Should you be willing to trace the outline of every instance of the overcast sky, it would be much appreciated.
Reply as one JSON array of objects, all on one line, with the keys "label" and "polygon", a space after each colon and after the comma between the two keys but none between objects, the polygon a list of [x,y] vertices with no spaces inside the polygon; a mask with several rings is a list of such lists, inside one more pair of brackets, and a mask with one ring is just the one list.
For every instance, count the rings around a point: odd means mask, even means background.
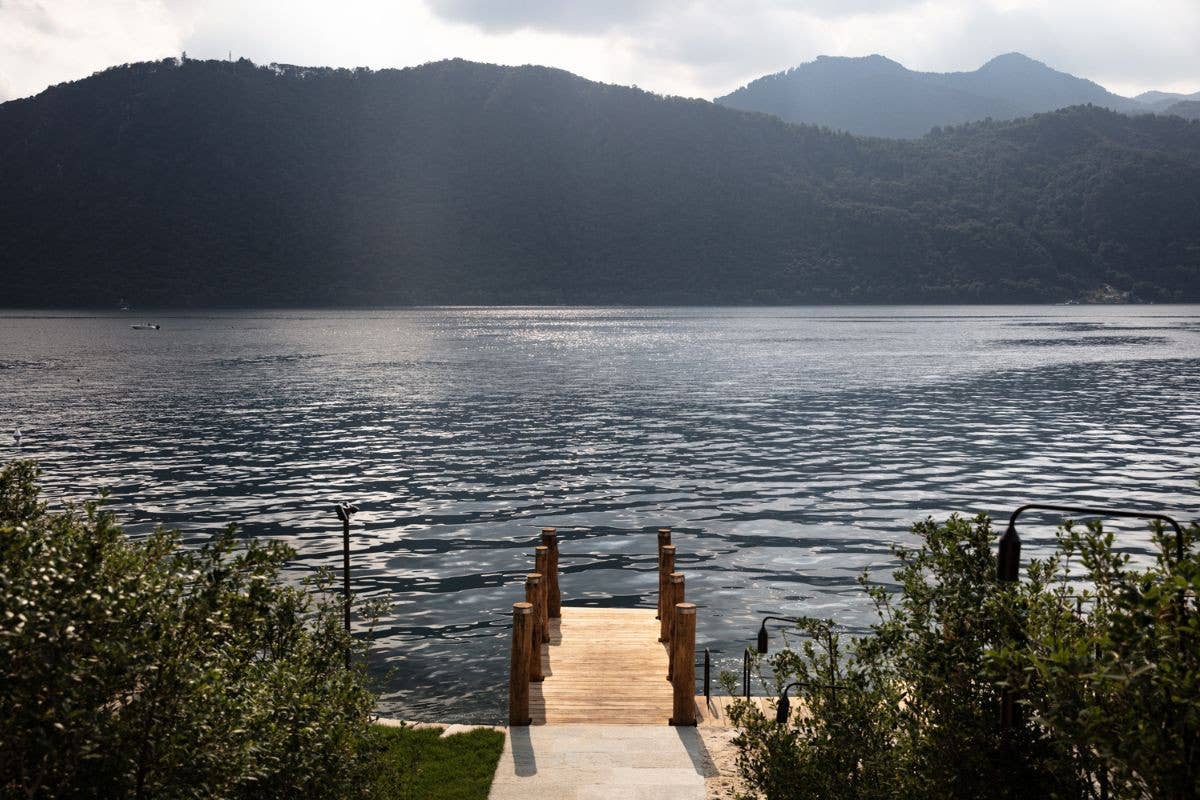
[{"label": "overcast sky", "polygon": [[188,53],[193,58],[246,57],[258,63],[381,67],[414,65],[449,57],[510,64],[534,63],[560,67],[594,80],[638,86],[662,93],[710,98],[730,91],[756,77],[808,61],[819,55],[886,55],[916,70],[972,70],[994,55],[1015,50],[1129,96],[1148,89],[1190,92],[1200,90],[1200,0],[699,0],[277,0],[0,0],[0,100],[34,94],[53,83],[80,78],[111,65]]}]

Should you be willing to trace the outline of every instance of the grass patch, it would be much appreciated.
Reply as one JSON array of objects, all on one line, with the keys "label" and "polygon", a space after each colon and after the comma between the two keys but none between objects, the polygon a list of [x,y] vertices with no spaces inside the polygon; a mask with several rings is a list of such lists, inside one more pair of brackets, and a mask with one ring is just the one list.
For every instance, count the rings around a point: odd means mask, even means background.
[{"label": "grass patch", "polygon": [[440,739],[441,728],[402,728],[376,725],[372,732],[371,746],[375,755],[370,796],[376,800],[486,800],[504,742],[504,734],[497,731],[481,729]]}]

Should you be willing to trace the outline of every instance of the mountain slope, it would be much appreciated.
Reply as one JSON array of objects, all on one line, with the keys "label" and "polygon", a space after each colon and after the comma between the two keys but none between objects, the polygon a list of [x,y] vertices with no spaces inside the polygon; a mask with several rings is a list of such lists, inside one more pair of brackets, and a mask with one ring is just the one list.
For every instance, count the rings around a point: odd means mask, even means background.
[{"label": "mountain slope", "polygon": [[819,125],[863,135],[916,139],[936,126],[955,125],[987,118],[1008,119],[1071,106],[1090,104],[1125,112],[1146,111],[1139,103],[1108,92],[1095,83],[1057,71],[1015,52],[997,57],[973,72],[945,73],[917,73],[877,54],[862,58],[822,57],[799,67],[756,80],[714,102],[730,107],[773,114],[787,121]]},{"label": "mountain slope", "polygon": [[1193,101],[1200,102],[1200,92],[1188,94],[1154,91],[1149,91],[1138,95],[1133,99],[1155,113],[1164,113],[1172,106],[1178,103]]},{"label": "mountain slope", "polygon": [[540,67],[509,68],[455,61],[377,72],[169,61],[120,67],[0,107],[0,250],[2,306],[110,306],[123,296],[136,305],[209,306],[471,303],[739,303],[1005,301],[1061,300],[1106,283],[1148,299],[1200,300],[1200,125],[1166,117],[1131,118],[1094,108],[1078,108],[1012,123],[975,124],[913,142],[856,139],[700,101],[665,98]]},{"label": "mountain slope", "polygon": [[1166,108],[1160,113],[1177,116],[1191,120],[1200,120],[1200,100],[1186,100],[1174,103]]}]

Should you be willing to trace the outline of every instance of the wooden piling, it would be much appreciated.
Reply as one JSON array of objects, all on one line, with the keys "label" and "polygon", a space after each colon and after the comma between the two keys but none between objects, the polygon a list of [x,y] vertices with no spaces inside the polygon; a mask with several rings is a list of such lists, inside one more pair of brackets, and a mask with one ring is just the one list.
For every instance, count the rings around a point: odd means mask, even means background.
[{"label": "wooden piling", "polygon": [[548,618],[561,618],[561,594],[559,584],[559,572],[558,567],[559,555],[557,535],[555,527],[541,529],[542,544],[547,546],[549,556],[548,569],[546,573],[548,600]]},{"label": "wooden piling", "polygon": [[[684,577],[683,573],[674,572],[669,576],[668,595],[671,603],[670,608],[674,609],[678,604],[686,602]],[[672,680],[674,668],[674,655],[675,651],[673,646],[675,615],[668,615],[668,627],[666,637],[668,645],[668,668],[667,679]]]},{"label": "wooden piling", "polygon": [[[540,614],[541,629],[541,643],[549,643],[548,588],[548,581],[544,580],[539,583],[540,601],[536,611]],[[546,545],[539,545],[534,548],[535,552],[535,571],[543,576],[548,575],[549,549]]]},{"label": "wooden piling", "polygon": [[668,571],[664,573],[663,566],[663,548],[667,545],[671,545],[671,533],[670,528],[660,528],[657,533],[658,541],[657,550],[658,558],[659,592],[655,617],[657,619],[661,619],[662,615],[663,605],[664,576]]},{"label": "wooden piling", "polygon": [[513,632],[510,665],[509,696],[509,725],[514,726],[528,726],[531,722],[529,707],[529,654],[532,644],[534,610],[532,604],[525,602],[513,603]]},{"label": "wooden piling", "polygon": [[657,618],[661,620],[661,628],[660,641],[666,641],[666,632],[670,616],[669,612],[672,607],[669,601],[668,590],[668,576],[674,571],[675,563],[676,545],[666,544],[660,550],[659,581],[658,612]]},{"label": "wooden piling", "polygon": [[542,682],[544,678],[542,667],[541,653],[543,636],[541,618],[541,604],[544,596],[541,585],[544,579],[541,573],[527,573],[525,587],[525,601],[533,606],[531,645],[529,649],[529,682]]},{"label": "wooden piling", "polygon": [[673,638],[671,644],[674,666],[672,682],[673,696],[673,709],[670,724],[676,726],[696,726],[695,685],[695,649],[696,605],[682,601],[674,606],[673,623]]}]

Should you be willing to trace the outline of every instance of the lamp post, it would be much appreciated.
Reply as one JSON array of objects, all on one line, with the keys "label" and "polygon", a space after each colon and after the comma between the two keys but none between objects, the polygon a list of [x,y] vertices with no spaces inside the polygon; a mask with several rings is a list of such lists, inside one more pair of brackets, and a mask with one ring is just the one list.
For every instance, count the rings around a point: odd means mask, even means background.
[{"label": "lamp post", "polygon": [[[1010,516],[1006,530],[999,540],[997,563],[997,580],[1004,583],[1016,583],[1019,579],[1021,541],[1016,526],[1017,519],[1026,511],[1048,511],[1081,516],[1141,519],[1149,521],[1156,521],[1170,525],[1175,531],[1175,557],[1177,562],[1183,560],[1185,538],[1182,528],[1177,521],[1167,515],[1154,512],[1120,509],[1037,503],[1029,503],[1015,509]],[[1016,723],[1016,707],[1014,693],[1006,688],[1001,693],[1000,725],[1002,730],[1007,732]],[[1181,593],[1180,600],[1182,606],[1184,599]]]},{"label": "lamp post", "polygon": [[830,690],[832,702],[836,704],[837,697],[836,692],[838,688],[846,688],[835,683],[824,685],[801,682],[793,682],[785,686],[777,702],[776,715],[776,720],[777,724],[785,724],[788,720],[790,712],[790,700],[787,694],[791,688],[798,687],[824,688]]},{"label": "lamp post", "polygon": [[791,688],[801,686],[802,682],[793,682],[784,688],[777,703],[776,716],[776,724],[785,724],[788,720],[790,712],[790,702],[788,696],[788,692]]},{"label": "lamp post", "polygon": [[1000,540],[997,567],[997,579],[1002,582],[1014,582],[1018,581],[1021,543],[1016,524],[1018,517],[1028,510],[1049,511],[1086,516],[1127,518],[1140,519],[1165,523],[1171,526],[1175,532],[1175,556],[1177,561],[1182,560],[1184,555],[1184,536],[1182,528],[1177,521],[1166,515],[1153,512],[1066,505],[1033,503],[1020,506],[1012,512],[1007,528]]},{"label": "lamp post", "polygon": [[766,625],[767,621],[776,621],[792,623],[796,623],[797,619],[778,617],[780,616],[768,616],[763,618],[757,636],[756,648],[758,653],[765,655],[768,651],[768,635]]},{"label": "lamp post", "polygon": [[[343,531],[343,584],[344,606],[344,628],[348,635],[351,629],[351,600],[350,577],[350,527],[351,515],[359,511],[356,506],[343,502],[335,507],[335,512],[342,523]],[[348,646],[346,654],[346,666],[350,667],[350,650]]]},{"label": "lamp post", "polygon": [[[777,621],[797,624],[800,620],[771,615],[763,618],[757,635],[756,650],[761,656],[767,654],[769,647],[768,633],[766,626],[767,621]],[[831,626],[825,632],[826,645],[829,658],[829,665],[831,682],[837,679],[837,662],[833,640],[833,630]],[[746,698],[750,697],[749,685],[750,681],[750,648],[746,648],[743,659],[743,691]],[[777,712],[784,715],[782,720],[786,721],[787,697],[787,690],[794,686],[808,685],[803,683],[792,683],[785,688],[780,701],[784,710]],[[832,700],[836,703],[836,692],[839,687],[835,682],[826,687],[831,691]],[[804,631],[805,635],[814,636],[811,632]]]}]

